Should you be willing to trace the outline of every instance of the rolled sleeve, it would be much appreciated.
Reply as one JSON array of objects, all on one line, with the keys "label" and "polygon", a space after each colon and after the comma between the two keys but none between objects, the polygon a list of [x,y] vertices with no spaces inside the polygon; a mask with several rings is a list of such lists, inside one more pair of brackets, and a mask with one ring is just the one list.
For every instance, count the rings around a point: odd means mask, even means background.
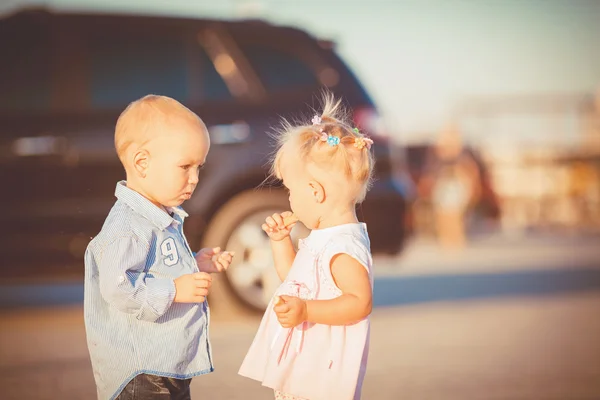
[{"label": "rolled sleeve", "polygon": [[139,319],[153,321],[163,315],[171,305],[175,297],[176,291],[174,281],[170,279],[159,279],[154,278],[150,279],[146,279],[146,305],[140,309],[140,314]]},{"label": "rolled sleeve", "polygon": [[167,278],[157,278],[145,271],[148,257],[148,246],[134,236],[120,237],[104,248],[98,267],[100,290],[105,301],[118,310],[130,314],[134,314],[138,319],[153,322],[163,315],[170,308],[175,296],[175,287],[173,279]]}]

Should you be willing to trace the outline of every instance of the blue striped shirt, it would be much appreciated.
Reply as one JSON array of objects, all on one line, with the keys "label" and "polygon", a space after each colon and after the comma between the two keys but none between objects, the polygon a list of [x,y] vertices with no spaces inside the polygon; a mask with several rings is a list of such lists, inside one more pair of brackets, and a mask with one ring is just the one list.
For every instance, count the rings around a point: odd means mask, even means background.
[{"label": "blue striped shirt", "polygon": [[135,375],[145,373],[184,379],[213,371],[211,348],[208,335],[209,311],[207,302],[199,304],[174,303],[175,290],[174,279],[182,275],[199,271],[197,264],[182,231],[183,220],[188,215],[180,208],[170,209],[172,216],[130,188],[122,181],[117,184],[115,193],[117,200],[106,219],[101,231],[89,244],[85,255],[84,312],[87,340],[99,399],[114,399]]}]

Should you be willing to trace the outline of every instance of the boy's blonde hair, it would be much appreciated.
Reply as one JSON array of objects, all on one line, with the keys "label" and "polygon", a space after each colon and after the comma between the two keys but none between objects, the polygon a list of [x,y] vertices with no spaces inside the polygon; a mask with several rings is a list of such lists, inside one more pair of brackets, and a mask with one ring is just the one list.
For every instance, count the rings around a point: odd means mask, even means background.
[{"label": "boy's blonde hair", "polygon": [[149,94],[143,97],[130,103],[120,115],[117,121],[115,131],[115,146],[117,154],[122,163],[125,164],[125,155],[132,144],[142,147],[153,138],[149,128],[154,123],[167,121],[172,116],[192,120],[196,120],[203,124],[199,117],[193,112],[176,100],[165,96]]},{"label": "boy's blonde hair", "polygon": [[281,160],[286,150],[297,151],[301,162],[313,163],[321,169],[336,174],[340,174],[350,181],[353,187],[354,201],[358,203],[362,202],[371,186],[375,161],[371,148],[372,140],[363,135],[358,129],[352,126],[348,114],[341,104],[341,99],[336,100],[330,92],[324,92],[322,96],[322,110],[321,115],[315,115],[310,123],[304,122],[294,125],[283,119],[281,128],[275,132],[276,144],[276,151],[271,164],[270,176],[281,180],[280,169]]}]

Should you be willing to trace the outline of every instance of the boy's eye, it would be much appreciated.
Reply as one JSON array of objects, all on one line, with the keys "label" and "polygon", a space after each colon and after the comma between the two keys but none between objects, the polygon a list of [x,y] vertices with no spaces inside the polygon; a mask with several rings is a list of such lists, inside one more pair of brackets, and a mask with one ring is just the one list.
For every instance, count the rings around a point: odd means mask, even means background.
[{"label": "boy's eye", "polygon": [[196,165],[187,164],[185,165],[180,166],[183,170],[187,171],[192,168],[195,167],[196,167],[196,173],[199,174],[201,169],[204,167],[204,164],[195,166]]}]

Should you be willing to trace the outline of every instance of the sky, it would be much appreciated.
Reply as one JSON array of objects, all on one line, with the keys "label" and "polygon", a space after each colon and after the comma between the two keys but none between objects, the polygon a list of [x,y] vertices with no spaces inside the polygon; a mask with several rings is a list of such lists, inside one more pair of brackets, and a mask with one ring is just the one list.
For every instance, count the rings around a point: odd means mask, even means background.
[{"label": "sky", "polygon": [[28,4],[43,5],[59,9],[113,10],[152,14],[191,15],[222,18],[257,17],[266,19],[276,24],[298,26],[321,38],[335,40],[339,54],[356,73],[376,102],[390,130],[394,135],[407,137],[435,132],[452,121],[453,112],[462,101],[475,98],[514,95],[590,95],[600,90],[600,0],[317,0],[46,0],[0,0],[0,9],[8,10]]}]

